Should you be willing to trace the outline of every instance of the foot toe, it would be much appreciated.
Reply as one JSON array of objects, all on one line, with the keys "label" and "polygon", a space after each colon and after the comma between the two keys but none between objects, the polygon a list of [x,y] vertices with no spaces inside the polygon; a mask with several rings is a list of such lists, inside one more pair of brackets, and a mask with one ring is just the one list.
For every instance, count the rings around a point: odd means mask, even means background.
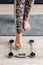
[{"label": "foot toe", "polygon": [[17,49],[21,49],[21,44],[15,44],[15,46]]}]

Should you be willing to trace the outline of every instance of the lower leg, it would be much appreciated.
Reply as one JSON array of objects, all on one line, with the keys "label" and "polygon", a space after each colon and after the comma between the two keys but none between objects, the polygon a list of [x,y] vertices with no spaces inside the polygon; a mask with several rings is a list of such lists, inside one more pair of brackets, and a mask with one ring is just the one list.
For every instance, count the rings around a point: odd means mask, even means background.
[{"label": "lower leg", "polygon": [[22,33],[18,34],[17,32],[15,43],[15,47],[18,49],[22,48],[21,47],[22,41]]},{"label": "lower leg", "polygon": [[20,49],[21,48],[22,40],[22,26],[21,21],[16,21],[16,32],[17,32],[16,36],[15,45],[16,49]]},{"label": "lower leg", "polygon": [[[20,20],[17,20],[16,23],[16,32],[17,32],[16,36],[15,45],[16,49],[20,49],[21,48],[22,40],[22,24]],[[23,18],[21,17],[20,17],[21,19]],[[18,17],[17,16],[17,18],[18,18]]]}]

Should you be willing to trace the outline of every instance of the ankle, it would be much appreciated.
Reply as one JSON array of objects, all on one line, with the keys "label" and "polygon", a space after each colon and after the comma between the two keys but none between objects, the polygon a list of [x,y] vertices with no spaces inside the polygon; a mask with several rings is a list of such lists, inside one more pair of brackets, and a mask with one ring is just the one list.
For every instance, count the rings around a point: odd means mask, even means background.
[{"label": "ankle", "polygon": [[17,33],[16,39],[17,38],[22,38],[22,33],[20,34]]}]

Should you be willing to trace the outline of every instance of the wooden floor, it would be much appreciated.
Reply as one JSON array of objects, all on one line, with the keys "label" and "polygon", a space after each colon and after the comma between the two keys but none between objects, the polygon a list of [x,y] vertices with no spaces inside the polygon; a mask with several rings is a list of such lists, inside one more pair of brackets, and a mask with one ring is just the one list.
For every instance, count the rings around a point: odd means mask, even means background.
[{"label": "wooden floor", "polygon": [[[7,5],[3,4],[0,4],[0,14],[14,14],[14,5],[6,4]],[[43,14],[43,5],[33,5],[31,10],[30,14]]]}]

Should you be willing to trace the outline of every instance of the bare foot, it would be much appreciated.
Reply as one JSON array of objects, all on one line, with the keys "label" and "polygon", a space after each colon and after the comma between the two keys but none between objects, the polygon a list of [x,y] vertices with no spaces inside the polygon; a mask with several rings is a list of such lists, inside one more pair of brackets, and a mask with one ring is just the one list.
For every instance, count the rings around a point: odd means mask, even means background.
[{"label": "bare foot", "polygon": [[15,48],[17,49],[21,49],[22,39],[22,34],[17,34],[15,42]]},{"label": "bare foot", "polygon": [[25,32],[26,30],[30,30],[31,28],[31,27],[27,20],[25,21],[24,22],[24,28]]}]

